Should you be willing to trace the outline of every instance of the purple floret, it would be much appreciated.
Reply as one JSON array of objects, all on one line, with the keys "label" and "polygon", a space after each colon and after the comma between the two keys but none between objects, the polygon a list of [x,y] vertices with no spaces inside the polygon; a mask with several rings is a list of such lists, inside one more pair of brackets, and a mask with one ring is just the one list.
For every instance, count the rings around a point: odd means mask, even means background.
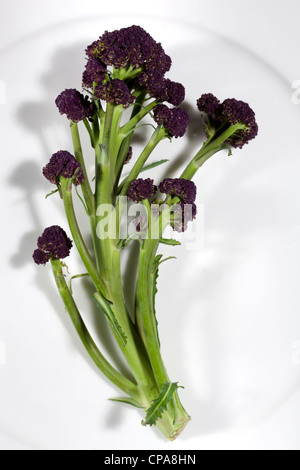
[{"label": "purple floret", "polygon": [[210,93],[206,93],[208,94],[203,94],[197,101],[197,106],[199,110],[199,111],[203,112],[211,116],[213,115],[220,110],[221,105],[219,99],[212,94]]},{"label": "purple floret", "polygon": [[175,106],[179,106],[183,101],[185,97],[185,88],[181,83],[173,81],[169,79],[164,78],[164,75],[160,71],[155,68],[150,68],[148,72],[139,74],[138,79],[139,84],[145,88],[149,95],[159,101],[163,102],[167,102]]},{"label": "purple floret", "polygon": [[157,190],[157,188],[153,183],[153,179],[147,178],[149,179],[144,179],[140,178],[138,179],[133,181],[130,186],[127,194],[128,198],[135,202],[138,202],[142,200],[147,199],[153,196]]},{"label": "purple floret", "polygon": [[83,73],[82,81],[83,87],[91,88],[92,90],[93,86],[93,83],[101,84],[105,78],[106,76],[107,71],[105,66],[102,62],[102,61],[96,58],[92,57],[90,58],[89,58],[86,64],[85,70]]},{"label": "purple floret", "polygon": [[174,219],[171,225],[174,230],[178,232],[184,232],[188,227],[188,223],[195,219],[195,218],[197,214],[197,208],[195,202],[187,204],[183,202],[179,202],[176,206],[174,213]]},{"label": "purple floret", "polygon": [[178,106],[184,101],[185,95],[185,90],[184,86],[180,83],[172,81],[169,79],[165,79],[164,86],[164,90],[161,94],[161,100],[169,103],[174,106]]},{"label": "purple floret", "polygon": [[166,55],[161,45],[154,40],[142,27],[133,25],[133,26],[110,32],[106,31],[98,40],[93,42],[86,50],[87,57],[97,57],[108,66],[113,66],[117,69],[121,67],[125,68],[130,66],[135,69],[151,66],[155,68],[164,74],[170,69],[171,61],[170,57]]},{"label": "purple floret", "polygon": [[98,85],[95,89],[95,96],[109,103],[112,103],[116,105],[123,105],[124,108],[126,108],[132,104],[135,100],[135,98],[130,92],[125,82],[119,79],[113,79],[113,80],[106,82],[105,85]]},{"label": "purple floret", "polygon": [[170,120],[171,116],[171,112],[170,108],[167,105],[161,104],[159,105],[158,105],[154,108],[153,113],[155,122],[160,125],[164,125]]},{"label": "purple floret", "polygon": [[183,137],[185,133],[190,120],[188,113],[184,110],[180,108],[174,108],[172,109],[171,110],[171,117],[170,119],[165,125],[167,128],[171,137]]},{"label": "purple floret", "polygon": [[197,191],[196,185],[193,181],[187,180],[183,178],[166,178],[160,183],[159,188],[160,192],[163,193],[168,194],[174,197],[175,196],[179,197],[183,203],[187,204],[191,204],[195,202]]},{"label": "purple floret", "polygon": [[[51,256],[56,259],[61,259],[65,258],[70,255],[70,250],[72,246],[72,241],[67,237],[66,232],[59,226],[55,225],[49,227],[45,229],[42,235],[38,238],[37,245],[39,251],[34,253],[34,261],[45,261],[48,255],[49,260]],[[44,252],[46,256],[42,256],[40,251]],[[37,264],[45,264],[44,262]]]},{"label": "purple floret", "polygon": [[82,95],[78,90],[74,89],[66,89],[56,98],[55,102],[59,110],[60,114],[66,114],[71,121],[75,123],[80,121],[86,118],[91,119],[93,116],[95,111],[94,104],[89,100],[87,96]]},{"label": "purple floret", "polygon": [[48,262],[51,257],[51,254],[43,251],[44,250],[38,249],[36,249],[33,254],[33,258],[34,262],[38,265],[44,265]]},{"label": "purple floret", "polygon": [[201,95],[197,102],[197,106],[200,111],[206,114],[209,118],[205,124],[204,122],[206,133],[209,135],[214,132],[222,126],[239,124],[244,124],[247,128],[238,130],[237,132],[228,139],[226,143],[236,148],[241,148],[251,140],[255,138],[258,132],[258,125],[257,125],[254,112],[247,103],[237,100],[233,98],[227,99],[222,103],[211,93]]},{"label": "purple floret", "polygon": [[49,162],[43,169],[43,175],[52,183],[58,185],[60,176],[67,178],[74,178],[74,184],[77,186],[81,184],[84,179],[84,176],[82,168],[79,162],[67,151],[61,150],[52,155]]},{"label": "purple floret", "polygon": [[238,100],[234,99],[226,99],[222,104],[222,110],[223,114],[227,119],[229,124],[232,125],[239,123],[245,124],[248,127],[244,130],[240,130],[228,140],[228,143],[234,147],[242,148],[246,144],[251,140],[255,138],[258,132],[258,125],[257,125],[254,112],[247,103]]},{"label": "purple floret", "polygon": [[154,120],[160,125],[163,125],[168,132],[170,137],[182,137],[185,133],[190,120],[188,113],[184,110],[180,108],[175,108],[169,109],[166,105],[162,105],[162,104],[155,107],[153,112],[154,116]]}]

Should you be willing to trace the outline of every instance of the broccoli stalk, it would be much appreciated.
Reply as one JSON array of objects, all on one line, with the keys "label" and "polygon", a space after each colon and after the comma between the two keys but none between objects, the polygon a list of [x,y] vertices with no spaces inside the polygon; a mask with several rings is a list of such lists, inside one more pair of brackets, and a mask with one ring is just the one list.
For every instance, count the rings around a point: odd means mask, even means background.
[{"label": "broccoli stalk", "polygon": [[[87,92],[86,96],[74,89],[66,89],[55,100],[60,113],[66,115],[70,122],[74,156],[67,151],[61,150],[54,154],[42,172],[49,182],[56,185],[64,206],[66,217],[73,241],[69,239],[65,231],[59,226],[48,227],[39,239],[33,257],[36,264],[44,265],[50,261],[56,285],[66,309],[79,336],[94,363],[113,384],[127,396],[113,400],[140,407],[146,414],[143,425],[156,425],[168,439],[173,440],[178,436],[190,419],[181,402],[178,393],[179,385],[169,377],[161,353],[155,302],[159,266],[163,260],[158,251],[160,244],[179,245],[174,239],[163,239],[164,229],[169,225],[176,231],[185,231],[196,216],[196,187],[192,179],[200,167],[213,155],[223,149],[241,148],[257,135],[257,126],[254,113],[246,103],[231,98],[222,103],[210,93],[201,96],[197,102],[198,109],[202,114],[207,140],[189,162],[179,178],[166,178],[157,186],[151,178],[142,179],[140,175],[149,157],[162,140],[183,137],[189,123],[189,115],[180,107],[185,95],[184,86],[165,77],[171,66],[171,59],[146,31],[137,25],[104,34],[86,48],[87,60],[81,83]],[[112,366],[99,349],[87,328],[65,278],[63,259],[69,256],[73,242],[79,254],[95,290],[92,299],[99,308],[99,315],[104,314],[117,344],[126,361],[131,374],[129,378]],[[135,291],[135,311],[130,313],[126,304],[122,279],[121,262],[122,252],[134,238],[139,244],[138,270]],[[147,116],[152,116],[154,131],[126,177],[121,181],[124,167],[133,156],[132,139],[135,132]],[[120,233],[121,217],[126,209],[127,201],[143,209],[143,213],[135,221],[136,231],[122,238]],[[77,219],[73,198],[74,187],[85,208],[93,242],[92,248],[88,248]],[[94,153],[95,174],[93,178],[87,173],[78,126],[81,121],[88,133]],[[125,111],[131,107],[133,112],[128,116]],[[165,161],[149,165],[148,169]],[[83,198],[78,194],[81,187]]]}]

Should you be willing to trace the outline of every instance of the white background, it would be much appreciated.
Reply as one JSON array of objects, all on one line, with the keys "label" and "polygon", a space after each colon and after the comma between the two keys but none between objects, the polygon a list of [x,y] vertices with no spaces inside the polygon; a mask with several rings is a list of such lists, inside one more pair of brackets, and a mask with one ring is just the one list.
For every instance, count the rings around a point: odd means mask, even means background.
[{"label": "white background", "polygon": [[[21,191],[15,187],[8,161],[16,152],[9,153],[11,148],[6,141],[1,158],[4,170],[1,174],[2,227],[1,232],[2,261],[1,268],[1,286],[2,298],[0,318],[0,449],[167,449],[300,449],[300,391],[297,387],[272,411],[258,421],[249,420],[241,426],[227,426],[218,415],[218,407],[211,413],[204,409],[202,426],[197,419],[181,439],[171,444],[162,440],[154,430],[139,427],[140,416],[134,410],[109,403],[106,399],[114,394],[109,384],[96,374],[86,357],[77,352],[81,348],[74,335],[69,341],[68,331],[69,325],[66,320],[56,320],[55,325],[63,331],[52,332],[51,316],[60,306],[54,294],[51,302],[41,302],[42,297],[35,294],[35,266],[25,266],[16,259],[17,246],[24,231],[29,232],[28,223],[22,231],[23,220],[19,210],[31,221],[35,216],[20,206]],[[137,1],[121,1],[107,2],[87,0],[54,0],[50,2],[33,0],[0,0],[0,54],[12,52],[9,62],[9,70],[0,68],[0,80],[4,79],[7,73],[15,72],[21,90],[23,77],[34,69],[37,58],[34,50],[20,62],[15,62],[13,50],[24,41],[40,40],[38,35],[53,31],[53,27],[66,25],[81,20],[123,17],[127,25],[135,23],[135,18],[145,15],[159,25],[160,20],[179,20],[231,39],[263,61],[276,76],[280,76],[292,96],[292,83],[300,78],[300,35],[299,24],[300,6],[298,0],[253,0],[249,3],[236,0],[211,0],[163,1],[153,0],[149,3]],[[7,83],[8,98],[6,104],[0,105],[1,133],[7,123],[6,113],[18,90],[12,90]],[[26,158],[29,151],[28,145],[15,136],[9,141],[13,149],[26,147]],[[59,364],[54,351],[60,342],[65,343],[65,356]],[[300,329],[296,327],[290,345],[292,354],[300,339]],[[46,190],[46,184],[39,188],[38,173],[30,176],[39,189]],[[41,272],[38,290],[49,279]],[[16,233],[15,207],[20,218],[19,233]],[[84,375],[78,377],[72,365],[74,360]],[[272,90],[272,83],[264,83],[265,94]],[[286,119],[275,106],[270,113],[278,112],[278,119]],[[31,171],[23,165],[21,170],[27,178]],[[291,286],[299,286],[299,279],[289,279]],[[295,316],[300,316],[299,303],[295,302]],[[89,396],[90,385],[98,388]],[[31,131],[29,143],[36,144]],[[19,320],[19,314],[26,315],[27,320]],[[15,329],[15,337],[10,337],[13,325]],[[173,345],[166,343],[166,349],[172,350]],[[215,301],[212,297],[209,302],[212,309]],[[90,398],[95,404],[85,404]],[[299,243],[295,252],[299,255]],[[26,101],[25,89],[22,98]],[[43,335],[48,337],[44,344]],[[26,248],[31,245],[27,239]],[[253,336],[254,350],[256,340]]]}]

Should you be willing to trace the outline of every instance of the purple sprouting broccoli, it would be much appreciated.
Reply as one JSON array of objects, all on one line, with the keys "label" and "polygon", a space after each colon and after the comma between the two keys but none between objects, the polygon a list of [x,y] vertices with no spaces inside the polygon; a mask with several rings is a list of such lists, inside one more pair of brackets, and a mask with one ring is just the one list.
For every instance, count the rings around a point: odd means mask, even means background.
[{"label": "purple sprouting broccoli", "polygon": [[93,118],[95,110],[94,104],[85,96],[75,89],[66,89],[57,96],[55,102],[59,110],[60,114],[66,114],[67,118],[76,123],[84,119],[84,118],[91,119]]},{"label": "purple sprouting broccoli", "polygon": [[[92,88],[93,82],[102,83],[102,81],[91,80],[99,75],[100,79],[104,80],[106,71],[106,67],[110,66],[117,70],[121,68],[135,70],[133,76],[137,75],[137,79],[136,84],[142,87],[148,92],[150,96],[161,102],[165,101],[174,106],[179,106],[185,98],[185,89],[182,84],[165,78],[165,74],[170,70],[172,62],[170,57],[166,54],[160,43],[157,43],[142,27],[133,25],[133,26],[110,32],[106,31],[98,40],[93,42],[86,50],[88,61],[84,75],[84,84]],[[96,97],[99,97],[99,91]]]},{"label": "purple sprouting broccoli", "polygon": [[110,32],[106,31],[99,39],[86,48],[86,53],[88,57],[95,57],[99,59],[107,66],[112,66],[116,69],[121,67],[125,68],[130,67],[134,69],[145,69],[146,66],[155,68],[164,74],[171,68],[171,61],[170,57],[166,55],[160,43],[157,43],[142,27],[133,25],[133,26]]},{"label": "purple sprouting broccoli", "polygon": [[72,245],[72,241],[68,237],[66,233],[60,226],[55,225],[49,227],[45,229],[42,235],[38,238],[37,243],[37,248],[33,254],[33,258],[36,264],[44,264],[52,258],[57,259],[63,259],[69,256]]},{"label": "purple sprouting broccoli", "polygon": [[43,175],[52,183],[58,185],[60,176],[67,178],[73,178],[73,181],[76,186],[80,185],[84,180],[84,176],[82,168],[80,164],[73,155],[67,151],[61,150],[52,155],[49,162],[43,169]]},{"label": "purple sprouting broccoli", "polygon": [[226,144],[236,148],[241,148],[251,140],[255,138],[258,132],[258,127],[254,112],[249,105],[243,101],[237,100],[233,98],[227,99],[221,103],[212,93],[203,94],[197,101],[197,106],[200,111],[207,115],[207,119],[204,124],[206,132],[209,135],[213,134],[222,126],[223,132],[226,128],[226,123],[228,127],[239,123],[245,125],[245,128],[239,130],[227,140]]},{"label": "purple sprouting broccoli", "polygon": [[128,87],[124,81],[119,79],[113,79],[107,82],[103,85],[98,85],[95,89],[95,96],[109,103],[113,103],[115,105],[121,105],[125,108],[129,107],[133,103],[135,98],[130,92]]},{"label": "purple sprouting broccoli", "polygon": [[128,199],[132,200],[134,202],[138,202],[151,197],[156,193],[157,189],[157,188],[154,184],[154,183],[153,179],[148,178],[148,179],[139,178],[139,179],[132,181],[127,194]]},{"label": "purple sprouting broccoli", "polygon": [[190,120],[188,113],[184,110],[180,108],[175,108],[169,109],[165,104],[160,104],[155,107],[153,112],[154,116],[154,119],[159,125],[163,125],[167,131],[170,137],[182,137],[185,133]]}]

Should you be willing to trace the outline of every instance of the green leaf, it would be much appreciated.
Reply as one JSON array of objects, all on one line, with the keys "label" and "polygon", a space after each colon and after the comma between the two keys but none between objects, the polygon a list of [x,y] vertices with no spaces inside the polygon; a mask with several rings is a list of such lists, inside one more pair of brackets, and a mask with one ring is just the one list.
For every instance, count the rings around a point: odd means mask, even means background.
[{"label": "green leaf", "polygon": [[142,167],[141,172],[143,172],[151,169],[156,167],[169,161],[168,159],[162,159],[162,160],[154,162],[150,164],[146,165]]},{"label": "green leaf", "polygon": [[152,403],[146,413],[146,417],[145,421],[141,421],[143,426],[150,425],[150,426],[155,425],[157,420],[162,417],[162,415],[171,399],[172,399],[175,392],[179,387],[177,381],[176,383],[172,383],[166,382],[161,388],[161,390],[158,396]]},{"label": "green leaf", "polygon": [[85,277],[89,276],[89,273],[82,273],[84,274],[80,274],[72,276],[69,282],[69,289],[71,293],[72,294],[73,294],[72,285],[72,283],[73,279],[82,278],[80,277]]},{"label": "green leaf", "polygon": [[46,195],[45,198],[46,199],[52,195],[59,191],[59,188],[56,189]]},{"label": "green leaf", "polygon": [[181,245],[181,242],[177,241],[173,239],[171,239],[161,238],[159,241],[160,243],[168,245],[175,246]]},{"label": "green leaf", "polygon": [[138,408],[145,408],[137,402],[137,401],[132,398],[128,397],[119,397],[117,398],[112,398],[108,400],[112,401],[119,402],[131,405]]},{"label": "green leaf", "polygon": [[97,305],[101,308],[107,319],[110,325],[122,342],[124,347],[127,343],[127,337],[123,331],[112,309],[111,308],[111,302],[106,299],[105,298],[100,292],[95,292],[97,293],[93,294],[93,298]]},{"label": "green leaf", "polygon": [[81,196],[80,195],[76,186],[75,185],[75,190],[77,195],[81,202],[87,215],[90,215],[89,211],[86,204],[85,203],[85,202]]}]

